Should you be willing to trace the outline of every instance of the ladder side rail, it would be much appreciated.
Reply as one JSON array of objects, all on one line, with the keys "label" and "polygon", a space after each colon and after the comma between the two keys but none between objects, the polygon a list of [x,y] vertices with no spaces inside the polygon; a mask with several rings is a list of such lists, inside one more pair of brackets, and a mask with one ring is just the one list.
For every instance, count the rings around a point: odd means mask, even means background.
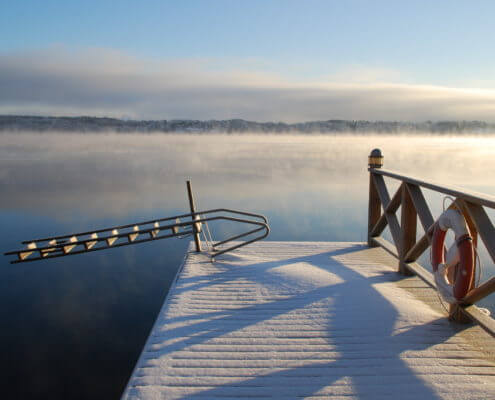
[{"label": "ladder side rail", "polygon": [[[69,234],[35,239],[22,241],[21,244],[27,244],[55,240],[68,239],[73,236],[81,236],[90,235],[94,233],[101,233],[114,230],[115,229],[121,229],[132,228],[137,225],[139,226],[144,225],[153,224],[156,222],[163,222],[184,218],[191,217],[194,213],[187,213],[169,217],[155,219],[116,226],[83,232]],[[250,213],[232,209],[224,208],[217,208],[208,210],[195,212],[194,214],[203,214],[201,215],[223,212],[242,215],[249,216],[263,220],[266,224],[268,222],[266,217],[260,214]]]},{"label": "ladder side rail", "polygon": [[162,236],[158,236],[153,238],[148,238],[140,239],[130,242],[126,242],[114,244],[109,246],[99,247],[94,247],[87,249],[76,250],[69,253],[49,254],[45,256],[40,256],[31,258],[27,258],[20,260],[14,260],[9,263],[14,264],[27,262],[50,259],[60,257],[62,257],[80,254],[97,251],[137,244],[147,242],[191,234],[193,233],[192,229],[191,231],[181,232],[177,234],[170,234]]},{"label": "ladder side rail", "polygon": [[[129,232],[125,232],[116,234],[112,234],[105,236],[92,237],[82,240],[75,241],[68,243],[71,245],[84,245],[93,242],[102,242],[111,239],[127,238],[131,234],[135,234],[139,235],[146,234],[150,234],[156,231],[161,231],[171,229],[177,227],[183,227],[192,225],[192,222],[175,223],[171,225],[157,226],[159,227],[154,226],[151,228],[134,230]],[[36,247],[34,251],[55,249],[62,248],[68,244],[67,242],[60,242],[62,243],[51,244],[41,247]],[[4,255],[11,255],[27,251],[27,249],[23,249],[21,250],[15,250],[4,253]],[[85,236],[82,234],[73,234],[67,237],[78,236]],[[113,228],[110,230],[105,230],[102,232],[107,232],[118,228]],[[180,231],[177,235],[182,235],[186,233]],[[112,245],[108,247],[116,247]],[[41,242],[40,239],[37,243]]]},{"label": "ladder side rail", "polygon": [[216,242],[213,246],[214,248],[243,237],[244,237],[257,232],[266,228],[263,226],[244,233],[239,234],[219,242]]},{"label": "ladder side rail", "polygon": [[[71,246],[85,245],[85,249],[53,254],[54,252],[63,250],[67,243],[47,244],[46,246],[38,247],[31,249],[23,249],[6,252],[4,255],[19,255],[28,251],[37,252],[41,255],[37,257],[26,257],[22,259],[11,261],[12,264],[18,263],[72,255],[118,247],[161,239],[194,234],[193,230],[180,232],[176,231],[168,235],[153,237],[152,232],[167,230],[181,227],[194,226],[194,224],[218,220],[224,220],[260,226],[255,231],[251,231],[237,236],[242,237],[256,232],[265,228],[266,233],[262,238],[267,237],[269,230],[268,225],[263,222],[221,215],[215,216],[161,226],[158,227],[154,226],[148,229],[134,230],[130,233],[139,235],[146,234],[150,234],[151,238],[146,238],[133,240],[129,240],[129,232],[120,233],[106,236],[92,237],[82,240],[69,242]],[[108,243],[104,246],[87,248],[86,244],[96,242]],[[109,244],[107,240],[112,239],[116,240],[120,238],[127,238],[126,242],[114,244]],[[219,209],[204,212],[205,214],[217,212]],[[236,239],[231,237],[226,240],[225,243]],[[228,251],[233,249],[225,249],[222,253]],[[76,236],[74,234],[68,237]],[[231,212],[236,210],[228,210]],[[133,224],[130,226],[137,226]]]},{"label": "ladder side rail", "polygon": [[223,249],[212,254],[212,258],[217,256],[234,250],[247,245],[254,242],[261,240],[268,236],[270,230],[269,229],[268,225],[264,225],[266,226],[257,229],[256,232],[265,229],[265,233],[263,235],[256,237],[252,239],[233,246],[226,249]]}]

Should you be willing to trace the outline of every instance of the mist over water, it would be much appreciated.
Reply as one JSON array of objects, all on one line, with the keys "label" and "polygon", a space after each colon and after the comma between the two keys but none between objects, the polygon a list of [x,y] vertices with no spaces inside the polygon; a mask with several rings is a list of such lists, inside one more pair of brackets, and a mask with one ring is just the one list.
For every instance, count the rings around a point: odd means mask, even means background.
[{"label": "mist over water", "polygon": [[[366,241],[368,190],[367,156],[373,148],[380,147],[385,157],[385,168],[431,181],[495,195],[495,185],[493,181],[495,138],[483,137],[406,136],[286,135],[56,134],[0,133],[0,211],[2,252],[16,248],[20,241],[36,237],[80,231],[183,213],[188,211],[185,180],[192,180],[198,209],[225,207],[266,214],[272,230],[268,240]],[[8,360],[12,396],[34,398],[49,394],[54,398],[117,398],[123,389],[187,247],[187,240],[168,240],[77,256],[10,266],[4,256],[0,262],[0,295],[6,314],[0,345]],[[435,218],[442,212],[443,196],[424,190]],[[485,249],[481,245],[480,252],[484,267],[483,281],[495,273]],[[231,226],[212,226],[215,239],[232,230]],[[493,295],[482,304],[495,311]],[[398,183],[386,179],[391,196]]]}]

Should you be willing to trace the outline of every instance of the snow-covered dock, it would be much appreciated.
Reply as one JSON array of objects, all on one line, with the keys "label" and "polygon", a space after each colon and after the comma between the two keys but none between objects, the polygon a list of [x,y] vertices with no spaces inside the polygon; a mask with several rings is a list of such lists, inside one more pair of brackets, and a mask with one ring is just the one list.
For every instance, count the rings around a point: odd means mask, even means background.
[{"label": "snow-covered dock", "polygon": [[268,399],[279,398],[385,399],[495,399],[495,340],[476,325],[460,325],[448,321],[433,290],[416,277],[405,277],[396,273],[397,261],[380,248],[370,248],[364,243],[293,242],[259,242],[226,255],[212,264],[206,254],[189,252],[159,315],[123,395],[123,399],[164,399],[197,398],[205,399],[246,398]]}]

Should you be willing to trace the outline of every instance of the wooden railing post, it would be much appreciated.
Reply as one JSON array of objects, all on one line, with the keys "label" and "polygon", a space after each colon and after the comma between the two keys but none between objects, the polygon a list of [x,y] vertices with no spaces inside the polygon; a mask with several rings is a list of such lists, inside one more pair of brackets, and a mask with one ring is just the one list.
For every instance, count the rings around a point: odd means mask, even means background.
[{"label": "wooden railing post", "polygon": [[405,182],[402,186],[401,213],[400,246],[398,250],[399,256],[399,264],[398,269],[400,274],[406,275],[410,275],[412,274],[406,266],[406,263],[413,260],[407,260],[406,257],[407,253],[412,249],[416,242],[417,220],[417,215],[412,198],[411,197]]},{"label": "wooden railing post", "polygon": [[368,158],[368,165],[370,173],[369,178],[369,202],[368,225],[368,246],[373,247],[377,246],[372,239],[372,230],[373,228],[380,218],[381,214],[381,204],[378,192],[375,185],[373,178],[373,169],[377,168],[381,168],[383,164],[383,157],[380,149],[373,149]]},{"label": "wooden railing post", "polygon": [[[495,197],[429,182],[382,169],[383,159],[380,149],[374,149],[369,156],[369,170],[368,246],[373,247],[380,246],[399,261],[398,270],[404,275],[415,274],[436,290],[434,275],[415,261],[431,246],[434,227],[434,219],[421,189],[427,189],[457,198],[454,203],[464,214],[474,245],[481,239],[485,246],[491,259],[495,263],[495,226],[484,208],[495,209]],[[495,292],[495,276],[476,287],[472,287],[461,301],[450,307],[449,319],[461,322],[475,321],[495,337],[495,320],[478,309],[474,304]],[[390,197],[384,177],[401,182],[394,195]],[[393,243],[380,236],[388,225]],[[421,238],[416,239],[418,219],[425,231]],[[401,219],[399,223],[396,213],[399,207],[401,208]]]}]

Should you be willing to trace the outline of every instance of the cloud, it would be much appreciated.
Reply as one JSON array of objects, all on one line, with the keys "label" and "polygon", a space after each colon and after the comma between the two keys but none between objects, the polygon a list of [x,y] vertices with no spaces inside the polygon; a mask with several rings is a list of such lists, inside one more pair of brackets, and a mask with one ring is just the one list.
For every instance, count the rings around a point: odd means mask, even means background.
[{"label": "cloud", "polygon": [[96,49],[70,52],[63,47],[22,53],[3,53],[0,57],[0,113],[49,115],[86,115],[160,119],[186,118],[197,119],[218,119],[239,118],[261,121],[284,121],[289,122],[334,119],[407,120],[477,119],[493,121],[495,113],[495,90],[452,88],[438,86],[397,83],[401,78],[397,71],[350,66],[348,71],[330,75],[318,82],[310,82],[284,78],[282,74],[268,73],[254,62],[247,62],[246,68],[234,67],[226,60],[187,59],[183,60],[142,60],[114,50]]}]

